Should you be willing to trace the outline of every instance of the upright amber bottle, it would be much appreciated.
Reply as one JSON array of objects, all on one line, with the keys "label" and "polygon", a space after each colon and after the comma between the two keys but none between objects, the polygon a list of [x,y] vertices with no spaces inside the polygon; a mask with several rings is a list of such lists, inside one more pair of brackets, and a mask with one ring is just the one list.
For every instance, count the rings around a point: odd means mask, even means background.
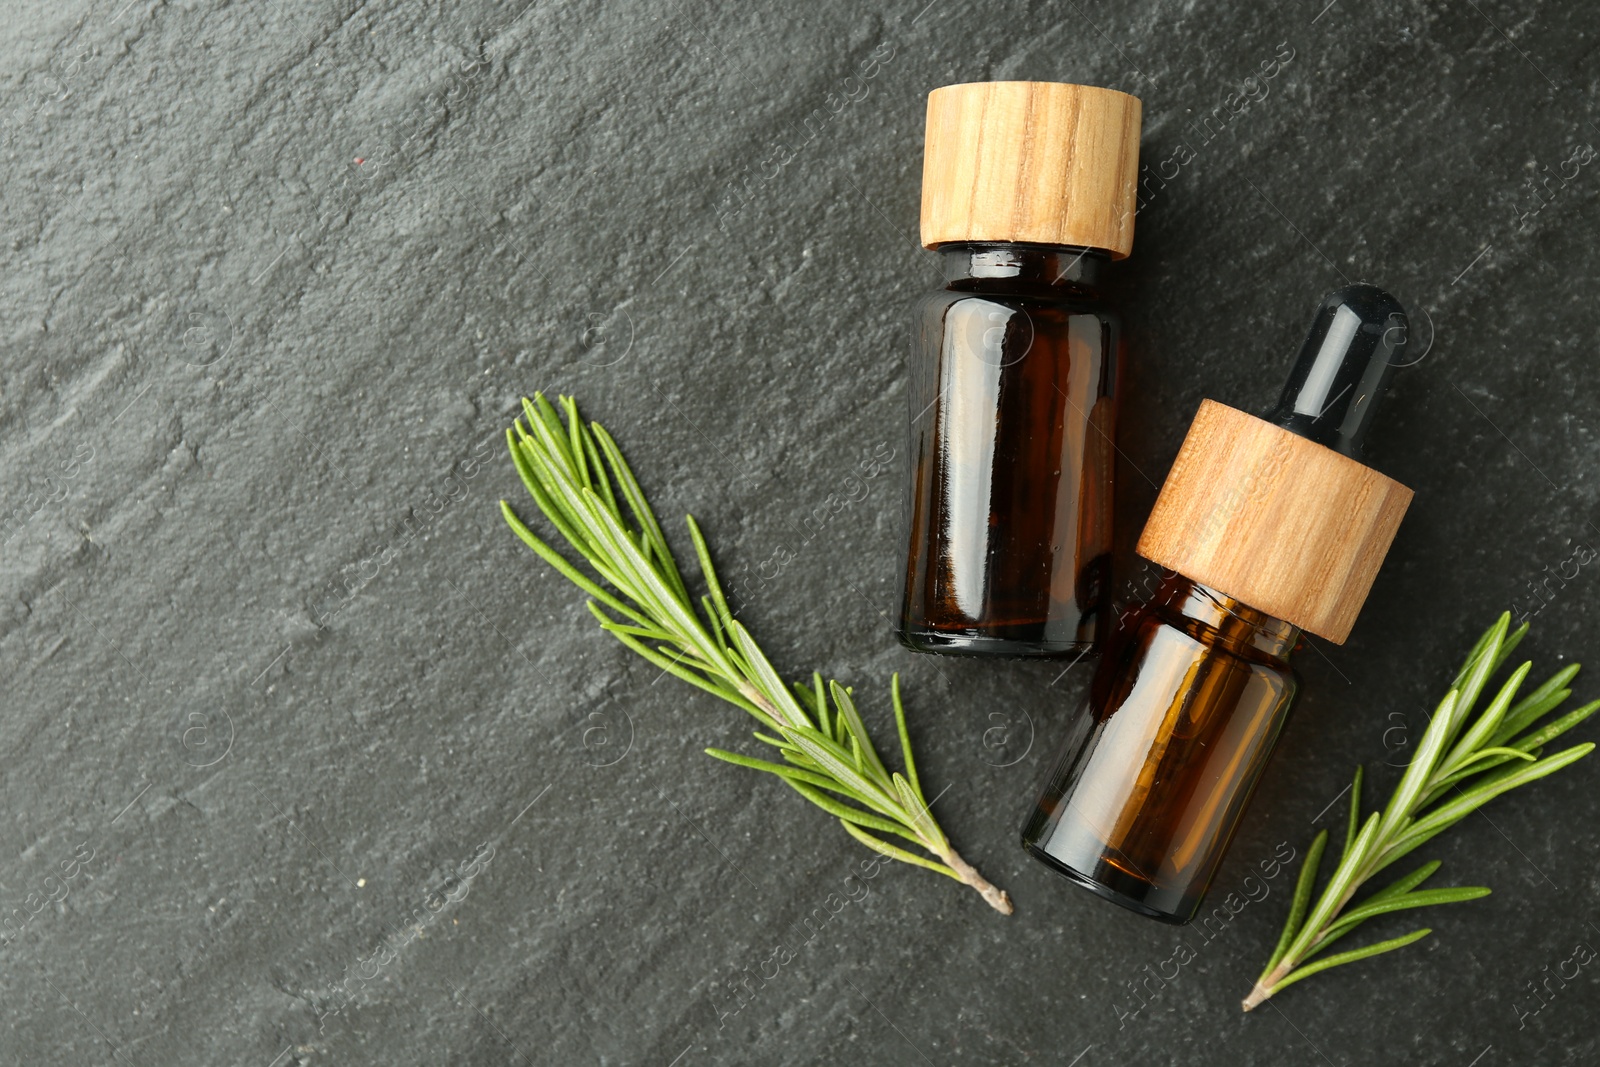
[{"label": "upright amber bottle", "polygon": [[921,301],[915,313],[910,398],[912,479],[907,508],[909,544],[898,633],[907,646],[925,652],[1042,656],[1087,650],[1103,631],[1108,603],[1120,325],[1103,291],[1109,263],[1131,252],[1141,107],[1138,99],[1112,90],[1054,83],[1000,82],[945,86],[929,95],[922,204],[922,243],[940,253],[944,285]]},{"label": "upright amber bottle", "polygon": [[1405,344],[1405,317],[1397,301],[1376,287],[1357,284],[1324,299],[1277,408],[1263,420],[1205,400],[1139,541],[1139,553],[1170,571],[1155,596],[1118,627],[1092,681],[1087,712],[1080,716],[1022,835],[1025,849],[1060,874],[1134,911],[1180,924],[1192,919],[1239,823],[1297,688],[1288,660],[1302,629],[1340,644],[1346,639],[1412,495],[1409,490],[1357,461],[1363,440]]}]

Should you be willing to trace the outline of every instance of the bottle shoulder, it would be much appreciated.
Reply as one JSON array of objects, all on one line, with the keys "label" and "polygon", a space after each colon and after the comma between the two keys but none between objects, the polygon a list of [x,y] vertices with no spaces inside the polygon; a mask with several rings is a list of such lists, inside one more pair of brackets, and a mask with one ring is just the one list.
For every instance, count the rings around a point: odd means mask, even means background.
[{"label": "bottle shoulder", "polygon": [[1114,327],[1121,326],[1121,317],[1115,306],[1104,295],[1090,290],[1062,289],[1022,286],[947,284],[925,292],[914,305],[914,314],[919,317],[943,313],[966,302],[996,305],[1015,310],[1047,310],[1060,314],[1091,315]]},{"label": "bottle shoulder", "polygon": [[1188,615],[1172,604],[1147,604],[1140,625],[1177,634],[1203,648],[1210,654],[1226,656],[1281,676],[1292,686],[1297,684],[1297,678],[1289,658],[1300,643],[1298,632],[1286,645],[1277,634],[1265,634],[1252,626],[1232,620],[1233,625],[1220,625]]}]

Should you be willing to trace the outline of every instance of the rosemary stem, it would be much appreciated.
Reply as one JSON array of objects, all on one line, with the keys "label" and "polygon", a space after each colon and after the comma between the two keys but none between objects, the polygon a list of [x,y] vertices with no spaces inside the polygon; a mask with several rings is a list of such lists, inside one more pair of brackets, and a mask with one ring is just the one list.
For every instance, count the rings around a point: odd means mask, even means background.
[{"label": "rosemary stem", "polygon": [[973,867],[965,861],[953,847],[948,846],[939,856],[959,876],[961,881],[976,890],[992,908],[1006,915],[1011,915],[1014,909],[1008,894],[988,881]]},{"label": "rosemary stem", "polygon": [[777,730],[785,721],[784,717],[773,702],[769,700],[761,690],[742,677],[738,677],[734,679],[738,693],[760,710],[765,717],[764,725]]},{"label": "rosemary stem", "polygon": [[1270,975],[1256,983],[1249,994],[1242,1002],[1243,1010],[1247,1012],[1258,1006],[1272,996],[1272,985],[1287,974],[1281,963]]}]

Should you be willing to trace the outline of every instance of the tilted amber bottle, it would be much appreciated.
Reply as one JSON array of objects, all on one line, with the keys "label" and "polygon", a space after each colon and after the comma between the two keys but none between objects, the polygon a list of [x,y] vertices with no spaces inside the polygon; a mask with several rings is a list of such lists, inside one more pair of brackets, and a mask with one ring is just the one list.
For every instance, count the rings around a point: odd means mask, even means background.
[{"label": "tilted amber bottle", "polygon": [[1169,571],[1154,597],[1121,621],[1091,683],[1089,700],[1022,831],[1025,850],[1071,880],[1138,913],[1177,924],[1191,920],[1225,853],[1279,733],[1297,687],[1288,659],[1303,630],[1341,644],[1346,638],[1410,500],[1411,491],[1357,461],[1364,437],[1405,344],[1405,316],[1397,301],[1376,287],[1357,284],[1329,295],[1321,306],[1277,408],[1263,420],[1206,400],[1176,460],[1138,545],[1139,553]]},{"label": "tilted amber bottle", "polygon": [[915,312],[910,396],[912,477],[907,506],[908,548],[898,633],[905,645],[924,652],[1040,656],[1085,651],[1104,631],[1109,589],[1120,326],[1103,290],[1108,266],[1131,251],[1140,113],[1139,100],[1114,90],[1052,83],[1004,82],[945,86],[929,96],[923,190],[922,243],[940,253],[944,285],[923,299]]}]

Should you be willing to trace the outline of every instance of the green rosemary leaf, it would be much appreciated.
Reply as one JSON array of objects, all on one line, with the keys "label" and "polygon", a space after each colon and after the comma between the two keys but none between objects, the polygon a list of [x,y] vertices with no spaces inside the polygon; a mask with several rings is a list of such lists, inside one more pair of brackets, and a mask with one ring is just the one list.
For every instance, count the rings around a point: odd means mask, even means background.
[{"label": "green rosemary leaf", "polygon": [[[773,728],[777,728],[777,724],[766,717],[765,713],[746,700],[741,694],[727,689],[718,683],[701,676],[686,668],[676,661],[650,648],[629,635],[613,633],[617,640],[625,646],[664,671],[692,685],[740,707]],[[591,601],[590,608],[592,613],[599,613]]]},{"label": "green rosemary leaf", "polygon": [[[799,771],[793,768],[722,749],[714,748],[707,748],[703,750],[706,754],[718,759],[741,766],[781,775],[808,773]],[[762,738],[770,742],[771,738]],[[755,736],[762,737],[758,732]]]},{"label": "green rosemary leaf", "polygon": [[[716,749],[706,750],[717,760],[777,776],[809,802],[839,820],[853,838],[882,855],[939,872],[977,890],[995,909],[1011,914],[1010,900],[956,854],[926,806],[915,769],[896,677],[890,684],[907,775],[891,774],[869,736],[848,686],[825,688],[820,672],[813,672],[811,686],[785,684],[745,626],[734,619],[714,567],[708,543],[692,517],[686,518],[706,592],[693,598],[652,508],[618,445],[601,425],[583,423],[575,400],[559,397],[559,409],[537,393],[507,431],[507,446],[517,473],[537,508],[593,576],[530,530],[503,500],[502,513],[509,527],[531,550],[589,597],[588,607],[604,631],[659,669],[749,713],[759,724],[755,739],[778,750],[784,765]],[[867,830],[898,836],[930,853],[932,860],[889,844]]]},{"label": "green rosemary leaf", "polygon": [[1428,863],[1391,883],[1368,898],[1364,903],[1369,904],[1407,893],[1419,886],[1436,872],[1442,864],[1436,860]]},{"label": "green rosemary leaf", "polygon": [[[1328,832],[1325,828],[1317,834],[1304,860],[1297,880],[1289,916],[1276,947],[1263,972],[1263,978],[1274,969],[1286,953],[1301,928],[1301,923],[1306,913],[1324,850],[1328,840]],[[1350,851],[1347,844],[1346,855]]]},{"label": "green rosemary leaf", "polygon": [[[1504,764],[1485,769],[1481,774],[1468,776],[1473,779],[1468,789],[1474,792],[1484,788],[1492,787],[1508,777],[1529,765],[1526,761],[1514,763],[1508,759]],[[1436,797],[1421,801],[1416,806],[1416,818],[1422,818],[1438,810],[1434,805],[1442,802]],[[1459,799],[1463,794],[1463,788],[1458,784],[1450,791],[1453,799]],[[1529,754],[1535,756],[1536,760],[1541,757],[1541,750],[1529,750]]]},{"label": "green rosemary leaf", "polygon": [[897,773],[892,778],[892,787],[909,817],[909,823],[915,830],[918,836],[927,844],[938,845],[943,843],[943,835],[933,818],[929,810],[912,789],[908,781],[901,775]]},{"label": "green rosemary leaf", "polygon": [[1510,622],[1510,613],[1505,611],[1478,639],[1467,655],[1463,665],[1448,688],[1461,690],[1469,673],[1478,663],[1480,658],[1496,634],[1502,631]]},{"label": "green rosemary leaf", "polygon": [[873,809],[904,824],[910,825],[910,815],[902,809],[897,799],[870,781],[852,766],[848,754],[836,744],[813,729],[806,727],[791,726],[783,729],[784,735],[823,771],[847,787]]},{"label": "green rosemary leaf", "polygon": [[921,787],[912,750],[900,689],[898,672],[894,672],[891,679],[891,698],[902,748],[902,758],[906,776],[920,800],[926,803],[924,794]]},{"label": "green rosemary leaf", "polygon": [[671,644],[657,644],[657,651],[679,665],[691,670],[707,673],[713,672],[713,666],[680,645],[675,641]]},{"label": "green rosemary leaf", "polygon": [[[706,748],[706,754],[729,763],[777,775],[793,784],[798,783],[814,790],[827,790],[849,799],[856,799],[855,795],[844,790],[837,781],[817,772],[756,759],[720,749]],[[870,813],[851,808],[825,796],[826,803],[817,804],[836,816],[843,817],[842,812],[849,811],[860,817],[857,824],[903,835],[915,843],[917,839],[903,825]],[[802,794],[811,800],[811,793],[802,789]]]},{"label": "green rosemary leaf", "polygon": [[[581,444],[588,466],[595,474],[592,480],[591,488],[596,488],[605,501],[605,506],[613,513],[618,513],[618,504],[610,478],[607,474],[599,449],[592,434],[581,434]],[[575,414],[572,421],[578,421]]]},{"label": "green rosemary leaf", "polygon": [[541,508],[558,528],[577,532],[578,523],[559,496],[559,488],[567,482],[555,468],[546,451],[535,436],[519,421],[513,427],[518,437],[514,451],[520,456],[522,465],[532,477],[535,488],[529,490]]},{"label": "green rosemary leaf", "polygon": [[890,787],[890,778],[887,770],[871,744],[850,692],[834,680],[829,685],[834,704],[847,722],[852,742],[855,746],[859,768],[878,784],[886,789]]},{"label": "green rosemary leaf", "polygon": [[662,575],[682,600],[689,600],[685,586],[660,526],[631,469],[608,433],[597,424],[591,424],[591,430],[642,532],[646,537],[659,564]]},{"label": "green rosemary leaf", "polygon": [[847,832],[874,851],[891,858],[942,873],[958,881],[962,881],[961,876],[952,869],[942,864],[930,861],[884,842],[861,830],[846,820],[840,820]]},{"label": "green rosemary leaf", "polygon": [[763,692],[773,695],[779,711],[786,721],[795,727],[809,727],[811,723],[744,626],[737,620],[731,620],[727,625],[735,644],[753,674],[752,680],[758,683]]},{"label": "green rosemary leaf", "polygon": [[1504,612],[1487,633],[1485,644],[1463,669],[1464,679],[1458,686],[1459,696],[1455,704],[1444,747],[1449,746],[1472,711],[1483,688],[1497,665],[1510,620],[1510,612]]},{"label": "green rosemary leaf", "polygon": [[1551,722],[1532,733],[1517,739],[1510,744],[1510,748],[1526,752],[1530,752],[1541,747],[1587,719],[1600,709],[1600,699],[1589,703]]},{"label": "green rosemary leaf", "polygon": [[1358,870],[1368,848],[1376,837],[1380,826],[1380,816],[1375,812],[1369,816],[1351,849],[1342,859],[1299,933],[1286,954],[1286,958],[1300,959],[1336,911],[1341,907],[1355,889]]},{"label": "green rosemary leaf", "polygon": [[1415,755],[1384,812],[1380,824],[1382,835],[1386,838],[1396,832],[1400,823],[1408,817],[1413,806],[1422,793],[1447,742],[1461,695],[1459,691],[1452,690],[1438,706]]},{"label": "green rosemary leaf", "polygon": [[793,696],[800,704],[803,712],[813,721],[820,725],[820,731],[826,736],[831,736],[831,729],[828,716],[828,708],[825,702],[819,704],[817,692],[812,685],[797,681],[790,684]]},{"label": "green rosemary leaf", "polygon": [[897,835],[915,845],[921,846],[922,842],[902,825],[876,815],[842,803],[822,793],[817,789],[789,778],[788,783],[803,797],[818,807],[844,821],[859,827]]},{"label": "green rosemary leaf", "polygon": [[529,493],[537,502],[545,496],[543,488],[539,483],[529,463],[526,453],[517,436],[522,429],[520,421],[514,429],[507,429],[506,434],[508,449],[520,478]]},{"label": "green rosemary leaf", "polygon": [[[612,570],[610,582],[641,606],[645,613],[660,620],[683,638],[686,646],[700,628],[696,624],[685,627],[681,611],[675,612],[669,604],[670,595],[657,576],[652,580],[653,571],[649,562],[643,557],[626,530],[622,529],[613,517],[590,507],[584,517],[586,529],[593,533],[596,550],[608,553],[606,565]],[[667,595],[667,601],[663,600],[661,594]]]},{"label": "green rosemary leaf", "polygon": [[573,458],[569,451],[569,445],[558,415],[541,393],[530,403],[524,399],[524,407],[530,432],[543,449],[543,454],[559,461],[563,473],[568,480],[572,479],[575,473]]},{"label": "green rosemary leaf", "polygon": [[611,594],[594,583],[575,569],[558,553],[535,535],[519,520],[506,502],[501,500],[502,513],[510,527],[525,544],[566,578],[594,599],[642,624],[646,622],[645,617],[627,606]]},{"label": "green rosemary leaf", "polygon": [[[1575,754],[1559,766],[1543,768],[1530,779],[1525,773],[1534,769],[1538,764],[1517,763],[1488,773],[1471,784],[1470,794],[1457,785],[1454,789],[1456,796],[1447,802],[1448,806],[1459,805],[1464,796],[1482,797],[1480,802],[1463,809],[1455,808],[1449,818],[1434,818],[1443,807],[1436,807],[1422,813],[1401,831],[1385,848],[1380,860],[1366,874],[1370,877],[1458,822],[1478,806],[1518,784],[1525,784],[1557,769],[1584,755],[1586,751],[1567,750]],[[1514,777],[1520,780],[1512,785],[1505,784]],[[1425,820],[1428,826],[1418,826]]]},{"label": "green rosemary leaf", "polygon": [[1436,775],[1447,775],[1460,767],[1470,755],[1483,746],[1501,722],[1517,691],[1533,666],[1529,662],[1523,664],[1506,682],[1489,706],[1463,735],[1451,751],[1441,762],[1441,767]]},{"label": "green rosemary leaf", "polygon": [[830,716],[828,705],[828,699],[820,672],[813,672],[812,683],[815,703],[818,709],[818,721],[821,731],[824,735],[838,739],[838,732],[841,726],[837,719]]},{"label": "green rosemary leaf", "polygon": [[1388,844],[1364,873],[1365,878],[1374,877],[1380,872],[1407,855],[1438,834],[1449,828],[1447,824],[1424,834],[1407,837],[1403,842],[1396,841]]},{"label": "green rosemary leaf", "polygon": [[[839,801],[850,801],[849,810],[861,812],[894,827],[893,831],[913,843],[925,848],[925,842],[917,836],[912,828],[896,819],[874,813],[868,800],[853,792],[849,788],[819,771],[806,771],[809,777],[802,780],[821,790],[834,794]],[[827,809],[832,814],[839,815],[832,809]]]},{"label": "green rosemary leaf", "polygon": [[697,523],[692,516],[686,516],[686,522],[695,550],[702,577],[708,588],[710,597],[716,607],[719,624],[725,629],[732,616],[711,559],[708,545]]},{"label": "green rosemary leaf", "polygon": [[583,490],[584,499],[598,534],[603,538],[609,538],[615,551],[615,561],[635,584],[636,599],[644,603],[677,633],[679,642],[708,662],[730,674],[732,669],[720,647],[714,644],[687,602],[677,597],[664,576],[652,566],[641,550],[632,542],[616,517],[605,511],[599,497],[590,490]]},{"label": "green rosemary leaf", "polygon": [[[535,450],[519,442],[512,446],[512,454],[529,492],[537,505],[564,540],[582,555],[588,555],[590,541],[581,532],[573,517],[547,486],[542,456]],[[518,432],[522,430],[520,422],[517,426]]]},{"label": "green rosemary leaf", "polygon": [[672,634],[650,627],[631,626],[608,619],[601,622],[602,628],[614,634],[626,634],[644,641],[669,642],[673,640]]},{"label": "green rosemary leaf", "polygon": [[756,733],[757,738],[775,746],[786,761],[797,768],[828,777],[833,784],[828,787],[842,796],[868,803],[848,784],[829,777],[825,769],[807,756],[804,751],[785,740],[775,739]]},{"label": "green rosemary leaf", "polygon": [[713,604],[709,595],[703,595],[700,600],[704,615],[709,625],[713,639],[726,652],[728,648],[728,639],[722,627],[720,618]]},{"label": "green rosemary leaf", "polygon": [[594,527],[595,523],[576,486],[557,472],[550,457],[539,449],[536,442],[523,443],[522,452],[541,489],[541,493],[534,496],[535,502],[568,543],[607,582],[629,597],[633,596],[634,590],[621,578],[615,562],[602,548]]},{"label": "green rosemary leaf", "polygon": [[1499,670],[1504,664],[1530,631],[1531,623],[1524,622],[1516,630],[1510,631],[1504,639],[1495,660],[1495,664],[1491,670],[1491,675]]},{"label": "green rosemary leaf", "polygon": [[1519,759],[1528,760],[1532,758],[1527,751],[1513,747],[1501,747],[1497,746],[1479,749],[1471,753],[1463,765],[1470,765],[1490,757],[1502,757],[1508,759]]},{"label": "green rosemary leaf", "polygon": [[1490,742],[1496,745],[1504,744],[1517,734],[1533,726],[1536,722],[1568,699],[1572,691],[1566,687],[1555,691],[1537,703],[1529,705],[1526,699],[1508,713]]},{"label": "green rosemary leaf", "polygon": [[1539,687],[1520,701],[1508,712],[1496,734],[1490,739],[1490,743],[1498,745],[1525,729],[1566,700],[1571,691],[1566,685],[1579,673],[1580,665],[1571,664],[1550,677]]},{"label": "green rosemary leaf", "polygon": [[1431,928],[1421,928],[1406,935],[1347,952],[1328,957],[1295,970],[1272,986],[1268,995],[1276,994],[1285,988],[1303,979],[1331,968],[1365,959],[1407,946],[1432,933]]},{"label": "green rosemary leaf", "polygon": [[584,486],[576,477],[569,463],[551,454],[549,441],[565,439],[551,436],[543,427],[535,427],[535,432],[523,438],[521,445],[527,463],[560,517],[581,536],[583,544],[575,546],[587,556],[595,550],[593,522],[588,516],[583,497]]},{"label": "green rosemary leaf", "polygon": [[1537,757],[1530,752],[1514,748],[1496,747],[1478,750],[1456,770],[1436,782],[1422,797],[1418,806],[1423,807],[1432,802],[1452,787],[1469,778],[1479,775],[1513,760],[1533,761]]},{"label": "green rosemary leaf", "polygon": [[1356,839],[1360,825],[1360,804],[1363,769],[1359,764],[1355,772],[1352,785],[1346,836],[1341,854],[1341,861],[1349,855]]},{"label": "green rosemary leaf", "polygon": [[1479,657],[1486,654],[1491,657],[1486,678],[1496,673],[1529,632],[1530,624],[1525,622],[1514,631],[1509,629],[1510,614],[1507,610],[1483,634],[1465,660],[1450,688],[1463,689],[1468,675],[1479,663]]},{"label": "green rosemary leaf", "polygon": [[1593,743],[1584,743],[1556,754],[1516,768],[1510,773],[1499,777],[1494,781],[1463,792],[1460,797],[1436,809],[1410,826],[1399,838],[1402,843],[1409,837],[1425,833],[1455,822],[1500,794],[1543,777],[1560,769],[1585,755],[1594,748]]},{"label": "green rosemary leaf", "polygon": [[1339,919],[1328,927],[1326,932],[1307,955],[1308,959],[1332,941],[1365,920],[1383,914],[1420,907],[1478,899],[1490,894],[1491,890],[1486,887],[1450,887],[1402,894],[1375,901],[1368,901],[1343,913]]},{"label": "green rosemary leaf", "polygon": [[818,720],[815,690],[809,684],[798,681],[789,683],[795,697],[801,704],[804,711],[814,720]]},{"label": "green rosemary leaf", "polygon": [[[586,446],[586,436],[582,432],[581,420],[576,417],[576,409],[570,397],[562,397],[560,401],[565,417],[569,440],[569,454],[572,456],[578,483],[586,488],[596,488],[591,476]],[[604,470],[596,464],[593,471],[593,478],[604,479]]]},{"label": "green rosemary leaf", "polygon": [[[826,769],[811,758],[791,740],[783,737],[773,738],[756,732],[755,737],[779,749],[784,758],[797,767],[826,774]],[[856,795],[851,785],[843,782],[837,782],[838,791],[854,796]],[[785,728],[780,724],[779,731]]]}]

